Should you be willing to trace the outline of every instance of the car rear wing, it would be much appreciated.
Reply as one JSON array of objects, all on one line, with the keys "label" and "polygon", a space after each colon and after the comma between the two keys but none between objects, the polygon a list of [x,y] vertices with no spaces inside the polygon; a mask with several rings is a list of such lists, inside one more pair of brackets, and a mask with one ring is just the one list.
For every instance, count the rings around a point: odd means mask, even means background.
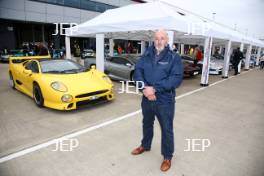
[{"label": "car rear wing", "polygon": [[24,62],[28,60],[33,60],[37,59],[35,60],[42,59],[51,59],[51,56],[49,55],[45,55],[47,56],[26,56],[14,57],[10,57],[9,62],[10,63],[15,64],[19,64]]}]

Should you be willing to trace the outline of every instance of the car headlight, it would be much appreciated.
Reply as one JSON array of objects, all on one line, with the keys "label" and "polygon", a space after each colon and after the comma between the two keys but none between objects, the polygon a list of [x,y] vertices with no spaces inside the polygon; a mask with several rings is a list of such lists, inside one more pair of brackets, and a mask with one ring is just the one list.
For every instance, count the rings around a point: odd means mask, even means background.
[{"label": "car headlight", "polygon": [[55,81],[57,82],[52,82],[51,85],[52,88],[57,91],[63,92],[67,92],[69,90],[67,88],[63,83],[59,82]]},{"label": "car headlight", "polygon": [[112,83],[109,77],[107,76],[103,76],[102,79],[107,82],[107,83],[112,84]]},{"label": "car headlight", "polygon": [[73,98],[72,95],[66,94],[62,96],[61,99],[63,102],[71,102]]}]

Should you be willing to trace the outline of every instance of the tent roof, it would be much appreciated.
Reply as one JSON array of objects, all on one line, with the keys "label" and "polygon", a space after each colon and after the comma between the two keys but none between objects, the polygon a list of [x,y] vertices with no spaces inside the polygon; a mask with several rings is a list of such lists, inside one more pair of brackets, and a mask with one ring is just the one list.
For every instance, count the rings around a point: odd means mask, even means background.
[{"label": "tent roof", "polygon": [[[227,40],[231,40],[237,42],[250,43],[250,44],[264,47],[264,43],[262,41],[247,37],[238,32],[215,23],[206,21],[192,14],[184,13],[178,9],[165,3],[159,1],[155,1],[150,3],[134,4],[114,9],[108,10],[94,18],[77,26],[66,29],[66,35],[72,37],[90,37],[103,32],[107,38],[114,38],[136,40],[152,40],[153,31],[163,28],[163,29],[168,30],[175,31],[176,39],[179,35],[182,40],[186,39],[186,40],[190,39],[198,40],[202,39],[206,36],[211,36],[218,39]],[[190,34],[190,30],[193,30],[194,34],[190,35],[185,34]]]},{"label": "tent roof", "polygon": [[134,4],[114,9],[108,10],[94,18],[75,27],[72,28],[72,35],[70,30],[66,32],[70,36],[86,36],[90,34],[102,33],[113,32],[141,31],[146,31],[160,29],[160,28],[173,29],[182,32],[186,32],[188,27],[186,19],[182,16],[174,11],[166,5],[162,3],[158,2],[153,3]]}]

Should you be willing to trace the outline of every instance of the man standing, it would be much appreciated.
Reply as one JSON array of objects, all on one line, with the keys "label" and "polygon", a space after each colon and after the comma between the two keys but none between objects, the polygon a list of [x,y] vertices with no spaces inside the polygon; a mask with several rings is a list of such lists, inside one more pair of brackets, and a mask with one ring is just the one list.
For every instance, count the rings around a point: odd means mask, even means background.
[{"label": "man standing", "polygon": [[49,52],[46,46],[42,43],[39,44],[39,49],[38,56],[45,56],[49,55]]},{"label": "man standing", "polygon": [[264,54],[260,57],[259,64],[260,62],[259,66],[260,64],[260,69],[263,69],[264,67]]},{"label": "man standing", "polygon": [[240,48],[237,48],[234,52],[233,60],[233,64],[235,71],[234,75],[237,75],[238,73],[238,66],[240,62],[243,58],[243,54],[240,50]]},{"label": "man standing", "polygon": [[175,96],[176,94],[175,89],[181,84],[183,76],[183,68],[180,56],[176,53],[171,51],[168,45],[168,35],[164,30],[160,30],[155,33],[154,46],[150,46],[137,63],[135,69],[134,80],[145,84],[138,87],[144,87],[142,90],[144,95],[141,103],[143,118],[143,138],[140,146],[131,152],[134,156],[150,150],[153,136],[153,124],[156,116],[159,122],[161,128],[162,138],[161,153],[164,158],[160,169],[163,171],[167,171],[171,166],[171,161],[174,151],[174,143],[173,122],[175,107]]}]

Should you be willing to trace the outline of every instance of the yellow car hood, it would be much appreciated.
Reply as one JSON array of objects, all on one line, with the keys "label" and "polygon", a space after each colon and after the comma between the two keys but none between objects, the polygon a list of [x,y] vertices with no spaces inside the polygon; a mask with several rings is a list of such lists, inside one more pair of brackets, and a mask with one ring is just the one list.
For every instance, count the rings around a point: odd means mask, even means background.
[{"label": "yellow car hood", "polygon": [[110,90],[112,88],[112,84],[102,79],[103,74],[99,74],[98,72],[94,71],[88,71],[90,72],[86,72],[71,74],[42,74],[42,78],[43,78],[45,82],[50,84],[55,81],[63,83],[67,88],[68,89],[68,93],[75,95],[79,94],[92,92],[100,90],[106,89]]}]

